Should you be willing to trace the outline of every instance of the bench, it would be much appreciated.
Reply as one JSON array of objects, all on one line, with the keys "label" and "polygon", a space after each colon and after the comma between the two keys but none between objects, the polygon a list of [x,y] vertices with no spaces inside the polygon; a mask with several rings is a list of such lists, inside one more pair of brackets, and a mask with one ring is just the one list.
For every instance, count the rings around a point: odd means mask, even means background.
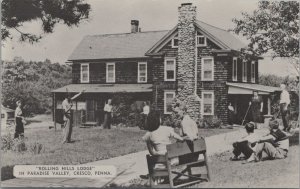
[{"label": "bench", "polygon": [[83,122],[81,128],[96,127],[97,126],[97,122],[85,122],[84,124]]},{"label": "bench", "polygon": [[[201,182],[210,180],[210,173],[207,161],[206,148],[205,140],[203,139],[198,139],[192,142],[190,141],[178,142],[173,144],[167,145],[167,151],[166,155],[155,156],[146,155],[148,165],[149,177],[150,186],[156,188],[176,188],[193,185]],[[200,170],[205,167],[205,174],[194,173],[195,169]],[[178,158],[179,162],[176,164],[171,163],[173,158]],[[155,168],[155,164],[162,164],[165,166],[161,168]],[[158,182],[156,181],[163,177],[163,182]],[[203,156],[203,159],[197,158],[202,156]],[[187,179],[181,179],[185,177]]]}]

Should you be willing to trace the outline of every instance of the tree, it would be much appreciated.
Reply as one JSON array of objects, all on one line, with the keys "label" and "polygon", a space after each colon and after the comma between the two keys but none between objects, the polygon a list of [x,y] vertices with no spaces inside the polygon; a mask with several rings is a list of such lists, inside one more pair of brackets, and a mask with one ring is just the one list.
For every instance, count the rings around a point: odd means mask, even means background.
[{"label": "tree", "polygon": [[1,36],[3,41],[8,39],[12,39],[11,31],[14,30],[18,32],[20,36],[19,39],[22,42],[27,42],[34,43],[39,41],[43,36],[43,34],[33,34],[24,32],[21,28],[24,23],[35,21],[41,21],[42,25],[42,30],[45,34],[52,33],[54,28],[57,23],[62,23],[67,25],[68,27],[77,26],[84,20],[89,19],[90,5],[83,0],[3,0],[1,9],[2,13],[1,28]]},{"label": "tree", "polygon": [[3,62],[2,87],[2,102],[4,106],[15,109],[17,99],[18,100],[22,100],[25,104],[24,111],[28,115],[32,114],[47,113],[51,111],[52,104],[52,100],[51,91],[71,83],[71,67],[67,65],[62,65],[58,63],[51,63],[51,61],[46,59],[44,62],[26,62],[19,57],[14,59],[14,61],[10,62]]},{"label": "tree", "polygon": [[241,20],[236,18],[232,20],[236,25],[233,31],[237,34],[241,34],[249,40],[248,48],[243,50],[248,53],[256,56],[260,56],[266,53],[271,53],[272,59],[279,57],[283,58],[287,58],[291,64],[295,67],[299,74],[300,73],[299,60],[299,16],[299,3],[296,1],[259,1],[258,5],[258,9],[251,14],[243,12]]}]

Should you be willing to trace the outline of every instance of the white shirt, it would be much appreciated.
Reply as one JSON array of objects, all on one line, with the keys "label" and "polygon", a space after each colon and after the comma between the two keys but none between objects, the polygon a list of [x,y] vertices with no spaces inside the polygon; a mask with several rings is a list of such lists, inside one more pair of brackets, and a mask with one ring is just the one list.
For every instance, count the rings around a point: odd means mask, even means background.
[{"label": "white shirt", "polygon": [[20,107],[17,107],[15,111],[15,117],[21,117],[22,115],[22,111]]},{"label": "white shirt", "polygon": [[143,114],[148,115],[150,111],[150,107],[147,105],[146,104],[143,108]]},{"label": "white shirt", "polygon": [[[65,99],[62,103],[62,107],[65,113],[66,112],[71,113],[70,110],[72,106],[71,105],[68,101],[68,99]],[[64,120],[67,120],[67,118],[64,114]]]},{"label": "white shirt", "polygon": [[153,143],[154,150],[158,153],[158,154],[163,155],[167,152],[166,147],[167,145],[172,143],[171,138],[175,136],[181,137],[179,135],[175,133],[173,128],[166,126],[161,126],[156,130],[151,132],[147,132],[142,138],[145,142],[150,141]]},{"label": "white shirt", "polygon": [[285,105],[289,105],[290,103],[290,96],[288,91],[286,90],[282,90],[280,97],[280,104],[285,103],[287,104]]},{"label": "white shirt", "polygon": [[[260,139],[259,136],[253,133],[251,133],[249,134],[241,139],[240,138],[239,142],[246,141],[247,141],[251,144],[258,141]],[[250,148],[255,151],[257,144],[256,144],[253,146],[250,145]]]},{"label": "white shirt", "polygon": [[105,103],[104,110],[104,111],[108,112],[112,112],[112,105],[106,104]]},{"label": "white shirt", "polygon": [[198,128],[196,122],[193,120],[187,115],[185,115],[181,123],[182,125],[182,129],[183,133],[187,135],[191,140],[194,140],[198,138]]},{"label": "white shirt", "polygon": [[234,110],[233,106],[230,106],[229,104],[228,108],[230,111],[234,111]]}]

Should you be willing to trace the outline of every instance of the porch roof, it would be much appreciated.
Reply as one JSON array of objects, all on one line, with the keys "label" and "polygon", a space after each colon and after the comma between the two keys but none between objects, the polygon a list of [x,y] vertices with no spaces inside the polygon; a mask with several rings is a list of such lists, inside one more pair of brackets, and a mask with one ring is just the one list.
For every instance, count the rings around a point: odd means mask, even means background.
[{"label": "porch roof", "polygon": [[82,91],[83,90],[85,90],[85,93],[109,93],[128,92],[152,92],[152,84],[72,84],[65,86],[52,91],[54,93],[66,93],[67,91],[71,93],[78,93]]},{"label": "porch roof", "polygon": [[252,94],[254,90],[255,91],[258,91],[259,94],[268,94],[272,93],[276,91],[280,91],[280,88],[278,87],[273,87],[264,85],[248,83],[238,83],[228,82],[226,83],[229,87],[228,92],[228,94]]}]

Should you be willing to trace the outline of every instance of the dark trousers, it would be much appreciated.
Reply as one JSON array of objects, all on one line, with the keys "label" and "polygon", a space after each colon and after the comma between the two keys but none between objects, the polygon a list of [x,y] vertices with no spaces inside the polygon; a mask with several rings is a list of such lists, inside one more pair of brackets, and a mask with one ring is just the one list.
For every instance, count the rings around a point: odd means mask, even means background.
[{"label": "dark trousers", "polygon": [[244,141],[240,142],[235,142],[233,145],[234,151],[233,149],[233,154],[237,157],[241,154],[243,154],[246,158],[247,159],[252,155],[253,151],[250,147],[248,143],[248,141]]},{"label": "dark trousers", "polygon": [[111,112],[105,112],[104,119],[103,128],[110,129],[111,129]]},{"label": "dark trousers", "polygon": [[16,126],[15,131],[14,138],[19,138],[19,136],[24,136],[24,126],[22,120],[22,118],[18,117],[15,118]]},{"label": "dark trousers", "polygon": [[280,104],[280,110],[282,118],[284,129],[285,131],[290,130],[289,126],[288,109],[284,110],[286,109],[284,109],[286,105],[287,104],[284,103]]}]

